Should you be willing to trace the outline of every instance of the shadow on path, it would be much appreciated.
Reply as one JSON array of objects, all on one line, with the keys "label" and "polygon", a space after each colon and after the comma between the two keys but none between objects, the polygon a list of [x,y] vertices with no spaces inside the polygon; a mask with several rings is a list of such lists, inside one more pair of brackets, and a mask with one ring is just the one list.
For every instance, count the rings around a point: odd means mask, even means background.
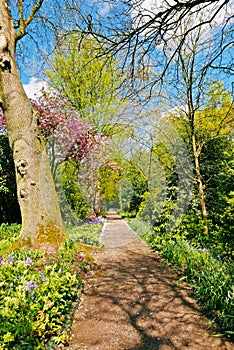
[{"label": "shadow on path", "polygon": [[185,349],[198,350],[230,350],[234,348],[233,344],[220,338],[215,338],[207,331],[208,321],[201,313],[198,305],[189,296],[189,289],[185,286],[179,285],[177,275],[169,268],[161,264],[160,259],[155,253],[151,252],[147,246],[137,238],[125,222],[116,218],[107,222],[102,238],[107,248],[100,253],[96,257],[100,267],[94,276],[89,279],[86,286],[84,296],[75,316],[72,329],[73,339],[68,349],[93,350],[165,350],[170,349],[181,350]]}]

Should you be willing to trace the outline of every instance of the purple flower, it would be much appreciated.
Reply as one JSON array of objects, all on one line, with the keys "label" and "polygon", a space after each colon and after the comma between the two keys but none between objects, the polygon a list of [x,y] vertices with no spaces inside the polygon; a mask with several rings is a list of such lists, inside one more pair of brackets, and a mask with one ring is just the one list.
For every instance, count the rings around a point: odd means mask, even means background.
[{"label": "purple flower", "polygon": [[0,259],[0,265],[4,263],[4,258],[2,256]]},{"label": "purple flower", "polygon": [[16,277],[15,280],[15,281],[23,279],[22,278],[22,276],[20,275]]},{"label": "purple flower", "polygon": [[205,253],[209,251],[205,248],[201,248],[200,251],[203,253]]},{"label": "purple flower", "polygon": [[98,217],[88,217],[87,219],[87,223],[90,224],[94,224],[101,225],[104,221],[104,219],[100,216]]},{"label": "purple flower", "polygon": [[38,287],[36,281],[32,280],[26,282],[28,283],[25,285],[25,291],[29,291],[31,294],[32,296],[34,293],[34,289],[38,289]]},{"label": "purple flower", "polygon": [[14,255],[13,255],[9,258],[7,259],[9,260],[7,260],[9,264],[13,263],[14,261]]},{"label": "purple flower", "polygon": [[30,266],[34,263],[32,259],[28,257],[27,258],[25,261],[26,265]]},{"label": "purple flower", "polygon": [[45,278],[44,274],[40,272],[41,277],[40,275],[42,281],[45,282],[47,281],[47,278]]}]

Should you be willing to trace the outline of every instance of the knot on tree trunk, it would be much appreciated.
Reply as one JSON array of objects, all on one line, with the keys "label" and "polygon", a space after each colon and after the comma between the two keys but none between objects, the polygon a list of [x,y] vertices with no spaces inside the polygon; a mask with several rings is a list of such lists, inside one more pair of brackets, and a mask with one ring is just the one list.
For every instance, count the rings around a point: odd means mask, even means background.
[{"label": "knot on tree trunk", "polygon": [[2,56],[0,56],[0,67],[4,72],[4,70],[8,70],[11,71],[11,67],[10,58],[4,55]]},{"label": "knot on tree trunk", "polygon": [[28,164],[26,160],[22,159],[20,160],[16,163],[17,172],[22,176],[22,177],[26,175],[28,171]]},{"label": "knot on tree trunk", "polygon": [[[12,71],[11,70],[11,62],[8,47],[8,42],[6,37],[5,34],[0,32],[0,67],[3,71],[6,70]],[[0,29],[1,31],[1,27],[0,25]]]}]

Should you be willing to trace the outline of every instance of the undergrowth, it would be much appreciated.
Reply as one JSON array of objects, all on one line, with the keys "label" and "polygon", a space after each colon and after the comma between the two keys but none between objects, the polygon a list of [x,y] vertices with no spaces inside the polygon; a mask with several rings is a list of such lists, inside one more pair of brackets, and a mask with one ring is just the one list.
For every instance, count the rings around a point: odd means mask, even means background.
[{"label": "undergrowth", "polygon": [[13,243],[18,239],[21,225],[10,225],[4,224],[0,225],[0,350],[9,350],[13,349],[20,350],[31,350],[54,349],[56,344],[67,344],[69,339],[69,333],[74,309],[79,301],[79,297],[83,287],[83,281],[79,272],[88,272],[90,261],[84,261],[76,260],[76,255],[81,248],[77,246],[76,241],[95,246],[101,246],[99,238],[101,232],[102,226],[96,222],[91,224],[87,223],[83,225],[68,228],[69,239],[65,244],[64,248],[59,251],[57,257],[51,260],[45,260],[42,253],[37,251],[20,249],[12,250]]},{"label": "undergrowth", "polygon": [[0,256],[7,250],[12,247],[13,243],[18,239],[21,228],[21,225],[17,224],[13,224],[9,225],[5,223],[2,223],[0,226]]},{"label": "undergrowth", "polygon": [[156,233],[153,226],[135,219],[130,221],[129,223],[142,239],[147,242],[152,249],[159,251],[167,262],[171,263],[179,269],[184,275],[189,285],[192,286],[194,294],[204,309],[208,311],[212,316],[212,320],[217,323],[224,334],[233,337],[234,333],[234,264],[233,260],[224,258],[219,250],[212,248],[207,249],[189,242],[181,238],[177,235]]},{"label": "undergrowth", "polygon": [[92,221],[84,223],[78,226],[69,226],[67,227],[67,231],[69,235],[69,239],[73,242],[81,242],[81,243],[90,245],[98,247],[102,247],[103,245],[100,240],[100,236],[102,229],[102,221],[99,220],[97,223]]},{"label": "undergrowth", "polygon": [[66,343],[68,339],[68,333],[66,327],[66,318],[73,306],[79,299],[79,294],[82,288],[82,280],[79,275],[70,266],[66,261],[60,260],[45,260],[40,252],[32,251],[26,251],[22,249],[5,255],[0,260],[0,350],[15,349],[44,349],[48,341],[53,337],[54,343]]}]

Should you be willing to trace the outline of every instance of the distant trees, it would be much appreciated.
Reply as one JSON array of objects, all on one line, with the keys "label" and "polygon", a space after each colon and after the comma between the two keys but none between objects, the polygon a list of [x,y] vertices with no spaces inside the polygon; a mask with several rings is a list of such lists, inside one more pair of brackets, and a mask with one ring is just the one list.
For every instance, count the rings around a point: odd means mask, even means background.
[{"label": "distant trees", "polygon": [[[63,121],[57,131],[53,132],[53,136],[48,138],[47,145],[53,140],[58,140],[57,133],[68,141],[70,146],[62,144],[62,149],[68,150],[73,142],[77,149],[80,145],[80,151],[71,148],[64,160],[71,159],[76,167],[76,173],[73,185],[73,196],[84,193],[84,199],[97,215],[101,213],[100,204],[101,199],[109,200],[114,196],[115,188],[111,189],[111,185],[107,183],[103,175],[107,169],[114,167],[115,162],[111,160],[111,155],[106,153],[107,138],[122,137],[123,127],[118,123],[125,108],[124,96],[121,96],[118,90],[122,82],[123,78],[116,61],[111,55],[106,55],[103,45],[90,36],[85,36],[73,33],[59,39],[54,57],[50,64],[50,68],[46,73],[49,80],[49,84],[56,93],[58,97],[50,111],[58,113],[62,111],[69,116],[68,121]],[[73,123],[71,115],[75,110],[80,124]],[[70,177],[66,172],[66,167],[63,167],[63,179]],[[72,141],[73,137],[76,133],[76,142]],[[68,182],[66,182],[66,193],[68,193]],[[63,106],[55,107],[56,103]],[[57,119],[50,115],[51,120]],[[77,186],[79,181],[81,188]]]},{"label": "distant trees", "polygon": [[124,108],[121,96],[117,91],[123,79],[120,69],[117,68],[118,64],[111,54],[106,54],[104,44],[99,42],[90,36],[85,36],[74,33],[61,38],[58,42],[55,54],[52,61],[50,63],[51,67],[46,73],[49,79],[49,84],[62,96],[66,99],[66,103],[79,113],[80,118],[88,122],[99,132],[112,135],[120,112],[120,108]]}]

